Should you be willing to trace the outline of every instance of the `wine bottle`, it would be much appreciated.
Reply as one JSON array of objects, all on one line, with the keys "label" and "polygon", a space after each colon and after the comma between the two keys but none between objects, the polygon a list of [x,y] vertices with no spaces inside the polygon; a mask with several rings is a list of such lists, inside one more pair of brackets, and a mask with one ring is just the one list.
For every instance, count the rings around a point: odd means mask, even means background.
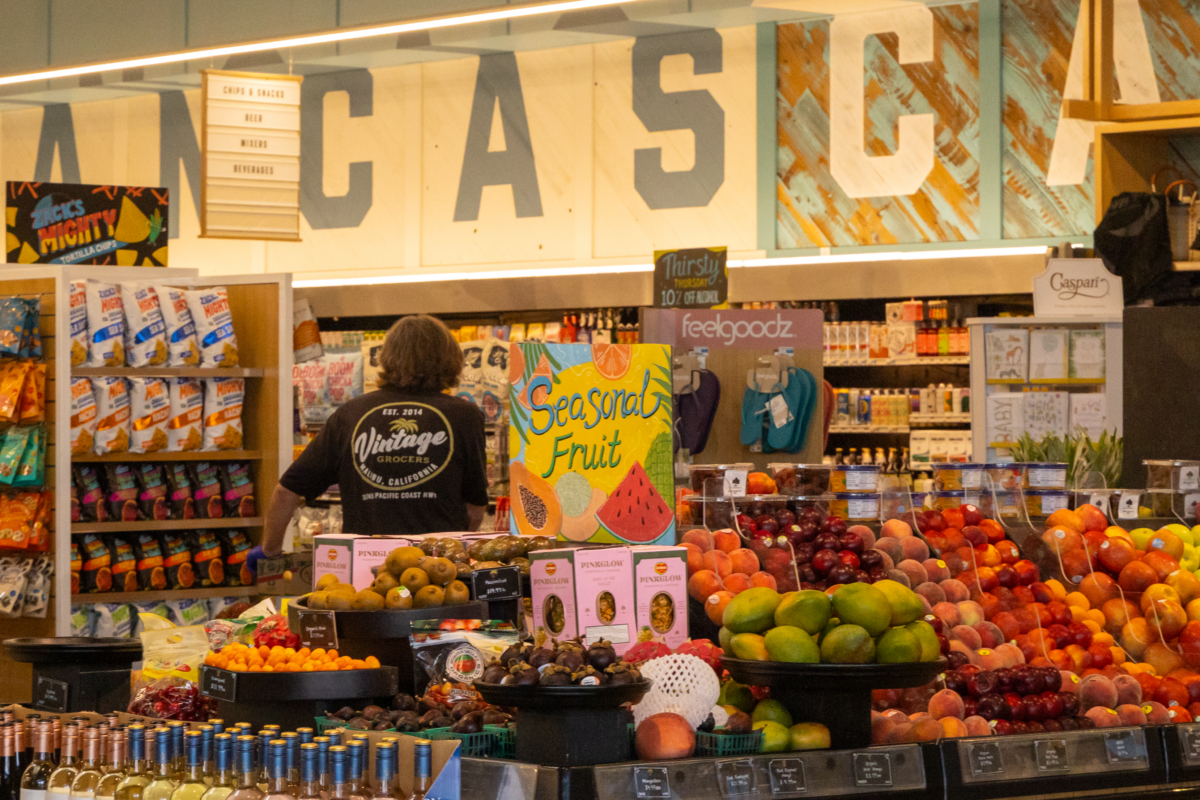
[{"label": "wine bottle", "polygon": [[0,729],[0,800],[18,800],[20,773],[18,769],[18,760],[15,747],[15,730],[19,726],[10,721],[6,721]]},{"label": "wine bottle", "polygon": [[331,785],[328,756],[328,751],[331,744],[331,739],[327,736],[316,736],[313,743],[317,745],[318,750],[317,761],[318,779],[323,794],[328,797]]},{"label": "wine bottle", "polygon": [[218,718],[208,719],[207,724],[211,726],[214,731],[214,735],[226,732],[225,729],[225,723],[223,719]]},{"label": "wine bottle", "polygon": [[285,761],[287,773],[288,793],[294,796],[298,791],[300,779],[299,770],[299,748],[300,742],[298,732],[283,732],[279,738],[285,742]]},{"label": "wine bottle", "polygon": [[213,741],[214,761],[215,769],[212,786],[204,794],[200,800],[225,800],[235,788],[233,748],[234,744],[233,735],[226,733],[214,734]]},{"label": "wine bottle", "polygon": [[197,726],[197,730],[201,735],[201,748],[202,774],[206,787],[213,785],[215,767],[213,749],[213,738],[215,734],[213,726],[208,724],[201,724]]},{"label": "wine bottle", "polygon": [[348,765],[348,753],[346,747],[334,745],[329,747],[328,758],[331,786],[329,794],[330,800],[349,800]]},{"label": "wine bottle", "polygon": [[83,730],[83,758],[78,770],[70,786],[69,795],[74,800],[94,800],[96,785],[103,776],[102,769],[103,760],[101,745],[101,731],[96,728]]},{"label": "wine bottle", "polygon": [[415,743],[414,752],[413,791],[408,795],[408,800],[423,800],[433,783],[432,772],[432,756],[431,741],[420,739]]},{"label": "wine bottle", "polygon": [[170,800],[199,800],[210,789],[204,779],[204,734],[200,731],[187,731],[184,737],[184,760],[185,766],[183,778],[172,794]]},{"label": "wine bottle", "polygon": [[320,786],[319,746],[314,742],[300,744],[300,786],[298,792],[298,800],[326,800],[326,796]]},{"label": "wine bottle", "polygon": [[126,760],[129,765],[126,775],[116,789],[115,800],[142,800],[143,791],[153,778],[150,769],[149,751],[153,749],[157,735],[155,730],[137,724],[127,727],[127,755]]},{"label": "wine bottle", "polygon": [[256,737],[250,736],[239,736],[236,743],[237,747],[236,753],[237,787],[227,796],[233,800],[263,800],[263,792],[257,787],[259,775],[255,765],[255,755],[257,747]]},{"label": "wine bottle", "polygon": [[173,750],[173,735],[171,729],[159,727],[156,731],[156,738],[154,752],[153,779],[143,790],[141,800],[169,800],[178,784],[174,779]]},{"label": "wine bottle", "polygon": [[271,740],[268,744],[268,788],[265,800],[295,800],[294,795],[290,792],[287,761],[287,742],[283,739],[278,738]]},{"label": "wine bottle", "polygon": [[352,800],[372,800],[373,795],[369,786],[363,780],[364,765],[367,760],[367,747],[363,741],[356,738],[347,743],[348,759],[348,771],[349,795]]},{"label": "wine bottle", "polygon": [[80,736],[79,727],[74,723],[70,723],[63,728],[63,741],[60,749],[61,755],[58,766],[51,775],[48,786],[48,792],[54,800],[64,800],[70,796],[72,783],[79,770],[79,750]]},{"label": "wine bottle", "polygon": [[398,800],[398,788],[396,783],[397,761],[397,747],[395,743],[385,741],[377,744],[375,749],[376,783],[375,795],[376,800]]},{"label": "wine bottle", "polygon": [[277,732],[269,727],[265,727],[258,732],[256,747],[256,767],[258,774],[257,788],[265,794],[268,782],[268,762],[269,742],[277,737]]},{"label": "wine bottle", "polygon": [[110,730],[108,745],[109,751],[105,772],[97,784],[95,791],[95,800],[114,800],[116,790],[126,776],[127,762],[128,758],[126,732],[122,730]]},{"label": "wine bottle", "polygon": [[53,726],[51,721],[40,721],[36,722],[34,753],[29,765],[22,774],[20,785],[20,800],[46,800],[47,790],[50,776],[55,768],[53,760]]},{"label": "wine bottle", "polygon": [[167,726],[170,731],[171,743],[171,777],[177,785],[182,781],[186,766],[186,757],[184,751],[184,736],[187,731],[187,725],[184,721],[168,721]]},{"label": "wine bottle", "polygon": [[36,737],[37,724],[40,720],[40,714],[30,714],[25,719],[22,725],[22,737],[18,745],[18,753],[22,777],[24,772],[32,762]]}]

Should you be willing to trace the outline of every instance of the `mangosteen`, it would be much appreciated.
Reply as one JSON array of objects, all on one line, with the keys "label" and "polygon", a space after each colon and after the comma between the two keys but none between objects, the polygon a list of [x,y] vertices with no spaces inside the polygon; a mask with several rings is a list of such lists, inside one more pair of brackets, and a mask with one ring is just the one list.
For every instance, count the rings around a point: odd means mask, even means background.
[{"label": "mangosteen", "polygon": [[331,714],[332,717],[343,721],[347,721],[357,716],[357,712],[353,708],[346,706]]},{"label": "mangosteen", "polygon": [[538,685],[540,680],[540,674],[538,670],[519,663],[514,665],[510,671],[510,676],[514,685]]},{"label": "mangosteen", "polygon": [[730,734],[747,733],[751,732],[752,728],[752,719],[748,713],[741,711],[736,711],[730,715],[724,727],[725,732]]},{"label": "mangosteen", "polygon": [[423,696],[417,699],[417,706],[416,710],[419,714],[423,715],[432,710],[439,710],[443,708],[443,706],[435,701],[431,700],[425,696]]},{"label": "mangosteen", "polygon": [[603,672],[598,671],[590,665],[586,665],[572,675],[572,684],[582,686],[598,686],[607,684],[607,679]]},{"label": "mangosteen", "polygon": [[376,717],[385,712],[385,709],[377,705],[368,705],[363,710],[361,716],[368,720],[374,721]]},{"label": "mangosteen", "polygon": [[567,686],[571,684],[571,677],[572,671],[566,667],[559,665],[550,665],[541,671],[541,675],[539,680],[539,684],[546,687],[557,686]]},{"label": "mangosteen", "polygon": [[374,723],[373,731],[387,731],[393,729],[393,724],[390,720],[382,719]]},{"label": "mangosteen", "polygon": [[420,724],[417,718],[414,716],[410,718],[406,717],[400,720],[395,723],[395,729],[397,732],[410,733],[417,732],[421,730]]},{"label": "mangosteen", "polygon": [[373,724],[368,720],[362,717],[356,717],[348,721],[347,726],[348,728],[356,730],[370,730]]},{"label": "mangosteen", "polygon": [[445,717],[448,718],[443,708],[434,708],[421,715],[418,720],[419,723],[423,728],[428,727],[432,727],[431,722],[436,719]]},{"label": "mangosteen", "polygon": [[503,725],[508,723],[510,719],[509,715],[495,708],[488,708],[483,711],[482,718],[483,725]]},{"label": "mangosteen", "polygon": [[481,682],[492,684],[500,683],[509,673],[501,663],[491,663],[484,670],[481,677]]},{"label": "mangosteen", "polygon": [[567,668],[572,673],[576,672],[582,669],[586,662],[582,651],[573,648],[565,649],[560,648],[554,662],[558,666]]},{"label": "mangosteen", "polygon": [[452,720],[458,720],[467,714],[484,708],[484,704],[476,701],[464,701],[456,704],[452,707],[450,714]]},{"label": "mangosteen", "polygon": [[451,732],[468,734],[481,732],[483,728],[483,712],[480,710],[465,715],[457,721],[451,727]]},{"label": "mangosteen", "polygon": [[416,699],[412,695],[404,693],[399,693],[393,699],[391,704],[393,709],[399,711],[415,711],[417,707]]},{"label": "mangosteen", "polygon": [[532,650],[525,642],[519,642],[510,646],[503,651],[499,659],[499,664],[509,667],[514,660],[521,662],[528,663]]},{"label": "mangosteen", "polygon": [[553,663],[555,659],[555,651],[545,648],[537,648],[530,654],[528,662],[531,667],[535,669],[539,669],[544,665]]},{"label": "mangosteen", "polygon": [[715,728],[715,717],[710,713],[705,720],[697,729],[699,731],[709,733],[713,732]]},{"label": "mangosteen", "polygon": [[603,670],[617,662],[617,656],[611,642],[606,640],[602,640],[590,646],[587,652],[587,660],[588,664],[598,670]]},{"label": "mangosteen", "polygon": [[609,685],[626,685],[642,682],[642,677],[639,671],[633,666],[625,662],[619,662],[608,667],[605,671]]}]

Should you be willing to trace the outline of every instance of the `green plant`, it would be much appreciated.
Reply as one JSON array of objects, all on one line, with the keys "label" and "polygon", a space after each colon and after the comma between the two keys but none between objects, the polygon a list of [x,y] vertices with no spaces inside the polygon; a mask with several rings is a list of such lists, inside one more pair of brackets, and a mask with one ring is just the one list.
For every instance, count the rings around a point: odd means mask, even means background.
[{"label": "green plant", "polygon": [[1010,452],[1016,462],[1055,462],[1068,464],[1067,487],[1071,489],[1090,472],[1096,472],[1103,476],[1106,488],[1120,488],[1122,477],[1123,439],[1113,431],[1104,430],[1098,439],[1094,440],[1081,428],[1063,438],[1052,434],[1036,441],[1026,432]]}]

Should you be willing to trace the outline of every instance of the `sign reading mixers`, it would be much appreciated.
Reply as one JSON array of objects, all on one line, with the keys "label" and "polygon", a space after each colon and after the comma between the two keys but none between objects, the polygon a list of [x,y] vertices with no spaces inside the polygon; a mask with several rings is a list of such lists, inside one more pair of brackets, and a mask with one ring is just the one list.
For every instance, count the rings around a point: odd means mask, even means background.
[{"label": "sign reading mixers", "polygon": [[576,542],[635,544],[674,544],[671,349],[663,345],[567,344],[520,343],[510,349],[510,484],[512,524],[520,535],[555,537]]}]

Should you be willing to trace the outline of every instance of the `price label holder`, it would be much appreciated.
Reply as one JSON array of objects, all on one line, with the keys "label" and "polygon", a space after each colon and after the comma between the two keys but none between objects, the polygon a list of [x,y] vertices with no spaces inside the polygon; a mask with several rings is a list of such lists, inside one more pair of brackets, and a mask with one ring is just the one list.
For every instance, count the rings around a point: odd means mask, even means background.
[{"label": "price label holder", "polygon": [[803,794],[807,792],[803,760],[796,758],[785,758],[783,759],[771,759],[768,763],[768,773],[771,796],[776,797],[782,797]]},{"label": "price label holder", "polygon": [[638,800],[668,800],[672,797],[667,767],[636,766],[633,771],[635,793]]},{"label": "price label holder", "polygon": [[[1083,791],[1087,789],[1147,781],[1153,783],[1154,765],[1162,761],[1156,749],[1151,754],[1150,739],[1143,728],[1122,728],[1105,730],[1083,730],[1051,735],[1017,735],[970,741],[946,742],[942,746],[951,797],[955,794],[954,782],[962,782],[959,791],[970,785],[987,797],[993,796],[992,786],[1005,797],[1029,794]],[[1200,724],[1196,734],[1195,764],[1200,766]],[[1181,738],[1181,748],[1186,754],[1186,741]],[[1029,787],[1011,785],[1027,782]],[[1055,789],[1046,788],[1050,780]]]},{"label": "price label holder", "polygon": [[334,611],[295,608],[299,629],[298,634],[302,646],[312,649],[321,648],[328,650],[338,648],[338,642],[335,613]]},{"label": "price label holder", "polygon": [[472,595],[474,600],[486,601],[490,602],[504,600],[517,599],[521,597],[520,566],[507,566],[483,570],[472,573]]},{"label": "price label holder", "polygon": [[758,796],[757,773],[754,762],[750,759],[725,760],[716,762],[716,772],[718,787],[722,797],[729,798],[746,798]]},{"label": "price label holder", "polygon": [[1067,751],[1066,741],[1062,739],[1039,739],[1034,741],[1034,748],[1035,758],[1038,770],[1042,772],[1070,772],[1070,761]]},{"label": "price label holder", "polygon": [[37,681],[37,685],[35,689],[33,705],[37,710],[60,713],[67,713],[69,709],[69,686],[67,682],[49,678],[39,675]]},{"label": "price label holder", "polygon": [[852,761],[854,782],[856,787],[892,787],[892,778],[891,759],[889,753],[854,752]]},{"label": "price label holder", "polygon": [[1003,753],[998,743],[992,742],[967,743],[968,765],[972,776],[992,776],[1002,774],[1004,770]]},{"label": "price label holder", "polygon": [[1120,764],[1133,763],[1148,765],[1144,741],[1140,741],[1133,730],[1122,730],[1104,733],[1105,754],[1109,764]]},{"label": "price label holder", "polygon": [[1178,733],[1182,759],[1186,766],[1195,767],[1200,767],[1200,723],[1194,724],[1175,725]]},{"label": "price label holder", "polygon": [[236,690],[237,678],[237,673],[205,666],[202,670],[201,693],[209,697],[230,702],[236,702],[237,698]]}]

